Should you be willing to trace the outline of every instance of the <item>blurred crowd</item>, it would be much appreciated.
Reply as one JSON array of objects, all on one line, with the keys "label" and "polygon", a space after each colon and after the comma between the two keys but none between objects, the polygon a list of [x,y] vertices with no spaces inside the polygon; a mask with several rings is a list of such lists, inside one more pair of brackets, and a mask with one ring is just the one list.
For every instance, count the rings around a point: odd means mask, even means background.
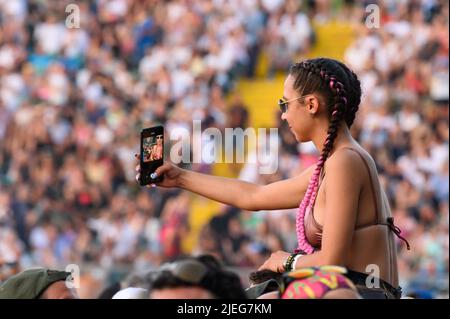
[{"label": "blurred crowd", "polygon": [[361,143],[374,157],[385,189],[390,200],[394,218],[406,237],[410,238],[413,249],[412,253],[405,250],[400,251],[399,266],[403,286],[410,291],[419,291],[426,295],[435,295],[448,290],[449,262],[449,205],[449,116],[448,112],[449,86],[449,42],[448,3],[439,12],[436,1],[417,1],[414,6],[412,1],[403,1],[404,5],[387,5],[381,20],[382,30],[374,31],[360,26],[358,39],[346,51],[345,60],[360,77],[365,94],[356,129]]},{"label": "blurred crowd", "polygon": [[[191,128],[193,119],[202,120],[202,129],[250,126],[248,111],[239,97],[232,97],[237,78],[254,76],[261,51],[268,55],[269,76],[286,69],[291,62],[307,54],[316,41],[313,25],[343,18],[355,27],[356,39],[346,51],[344,61],[360,76],[364,97],[352,129],[354,134],[375,159],[397,224],[411,243],[413,251],[399,250],[401,284],[405,291],[432,297],[448,296],[449,207],[448,156],[449,130],[448,2],[435,0],[374,1],[381,7],[380,28],[368,28],[364,21],[366,1],[227,0],[199,1],[111,0],[76,1],[80,14],[80,28],[67,28],[65,7],[72,1],[0,0],[0,281],[22,269],[35,265],[50,267],[71,264],[95,264],[107,273],[108,284],[125,274],[154,268],[183,254],[211,253],[229,266],[253,269],[261,265],[272,251],[295,249],[295,212],[243,212],[224,205],[200,232],[194,251],[185,251],[183,242],[189,233],[190,195],[180,190],[140,189],[135,180],[135,155],[139,150],[139,131],[144,127],[163,123],[168,133],[176,127]],[[318,155],[309,144],[298,145],[279,118],[281,145],[278,173],[260,176],[253,165],[243,166],[240,178],[260,183],[268,183],[297,174],[316,161]],[[189,165],[189,169],[211,172],[211,165]]]}]

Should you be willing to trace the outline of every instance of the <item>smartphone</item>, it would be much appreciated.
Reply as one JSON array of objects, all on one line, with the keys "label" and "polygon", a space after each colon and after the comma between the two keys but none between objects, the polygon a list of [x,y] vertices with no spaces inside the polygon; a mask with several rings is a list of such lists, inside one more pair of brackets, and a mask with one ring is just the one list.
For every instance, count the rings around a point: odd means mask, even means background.
[{"label": "smartphone", "polygon": [[161,182],[163,180],[163,176],[158,176],[154,179],[149,176],[156,171],[158,167],[163,165],[164,157],[164,130],[163,126],[156,126],[154,127],[146,128],[141,131],[140,154],[140,185],[143,186],[153,183],[157,182]]}]

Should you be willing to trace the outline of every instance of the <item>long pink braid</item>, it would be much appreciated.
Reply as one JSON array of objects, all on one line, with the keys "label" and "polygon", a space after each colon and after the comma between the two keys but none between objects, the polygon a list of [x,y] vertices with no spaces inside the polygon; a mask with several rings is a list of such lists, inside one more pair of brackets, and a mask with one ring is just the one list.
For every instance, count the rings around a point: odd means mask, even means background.
[{"label": "long pink braid", "polygon": [[306,237],[304,220],[307,212],[309,213],[313,207],[317,194],[319,183],[319,177],[325,162],[328,157],[333,146],[334,140],[337,134],[338,126],[347,105],[347,99],[345,95],[344,85],[340,82],[337,81],[335,76],[328,74],[328,72],[313,65],[307,62],[302,62],[299,66],[314,74],[319,75],[326,84],[327,82],[329,88],[335,97],[335,103],[332,110],[329,128],[327,132],[327,137],[324,143],[324,147],[321,155],[316,163],[316,167],[311,177],[304,197],[297,211],[296,220],[296,226],[298,246],[294,253],[303,253],[310,254],[314,252],[314,249],[308,241]]}]

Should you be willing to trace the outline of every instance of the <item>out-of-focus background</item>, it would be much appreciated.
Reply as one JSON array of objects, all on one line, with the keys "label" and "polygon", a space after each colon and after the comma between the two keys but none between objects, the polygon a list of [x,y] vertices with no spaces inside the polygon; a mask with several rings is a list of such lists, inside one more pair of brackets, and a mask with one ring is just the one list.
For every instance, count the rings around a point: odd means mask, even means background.
[{"label": "out-of-focus background", "polygon": [[[0,281],[22,269],[37,265],[63,269],[69,264],[78,264],[82,272],[80,297],[95,297],[102,288],[133,273],[153,268],[182,254],[213,253],[243,276],[263,263],[272,251],[295,249],[295,211],[243,212],[179,190],[141,189],[135,181],[135,154],[138,150],[140,128],[162,123],[168,132],[177,127],[191,128],[193,119],[202,119],[203,128],[248,127],[279,127],[279,170],[273,175],[259,175],[256,166],[239,164],[189,165],[189,169],[218,175],[236,177],[263,184],[296,175],[316,160],[318,155],[309,144],[298,145],[281,122],[276,100],[283,94],[283,81],[290,63],[309,57],[327,56],[343,60],[358,74],[362,82],[364,95],[352,132],[375,159],[397,223],[413,248],[409,252],[399,243],[399,268],[404,292],[427,298],[448,297],[449,255],[449,87],[449,25],[448,2],[436,0],[367,1],[349,0],[214,0],[210,1],[100,0],[86,1],[0,0]],[[80,9],[80,28],[67,29],[65,8],[71,2]],[[380,28],[370,28],[367,22],[369,4],[376,4],[380,10]]]}]

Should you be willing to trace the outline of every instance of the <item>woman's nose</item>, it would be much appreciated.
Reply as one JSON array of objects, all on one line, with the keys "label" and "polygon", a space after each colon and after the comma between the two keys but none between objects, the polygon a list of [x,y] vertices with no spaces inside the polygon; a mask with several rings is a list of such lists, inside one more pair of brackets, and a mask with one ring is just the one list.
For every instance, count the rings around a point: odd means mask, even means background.
[{"label": "woman's nose", "polygon": [[281,113],[281,118],[282,120],[286,120],[286,112],[282,112],[284,113]]}]

